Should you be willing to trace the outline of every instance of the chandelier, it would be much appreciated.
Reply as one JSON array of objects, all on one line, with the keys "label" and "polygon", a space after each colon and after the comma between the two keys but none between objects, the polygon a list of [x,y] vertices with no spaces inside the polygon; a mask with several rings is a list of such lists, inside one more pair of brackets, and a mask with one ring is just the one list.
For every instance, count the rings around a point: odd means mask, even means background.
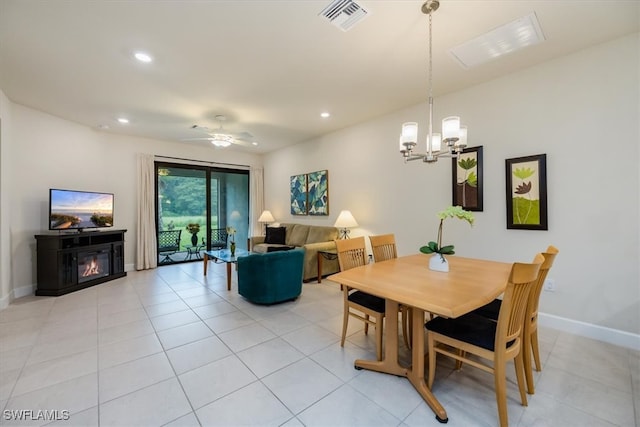
[{"label": "chandelier", "polygon": [[421,159],[425,162],[430,163],[436,162],[439,157],[457,157],[467,145],[467,128],[460,125],[460,117],[456,116],[446,117],[442,122],[442,134],[433,132],[432,56],[432,13],[438,9],[439,5],[439,0],[427,0],[422,6],[422,12],[428,15],[429,21],[429,92],[428,96],[429,108],[428,134],[426,140],[426,153],[417,153],[413,151],[417,144],[418,134],[418,123],[414,122],[407,122],[402,125],[402,132],[400,138],[400,151],[404,158],[405,162],[415,160]]}]

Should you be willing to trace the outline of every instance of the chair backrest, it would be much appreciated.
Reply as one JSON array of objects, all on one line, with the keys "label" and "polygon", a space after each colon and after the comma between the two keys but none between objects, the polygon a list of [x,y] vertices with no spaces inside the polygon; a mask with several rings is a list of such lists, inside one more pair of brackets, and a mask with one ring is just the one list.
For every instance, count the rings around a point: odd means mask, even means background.
[{"label": "chair backrest", "polygon": [[179,249],[180,243],[181,234],[182,230],[170,230],[166,231],[158,231],[158,248],[161,250],[173,250],[177,251]]},{"label": "chair backrest", "polygon": [[343,271],[366,264],[366,250],[364,237],[355,237],[357,238],[335,240],[340,270]]},{"label": "chair backrest", "polygon": [[397,258],[397,253],[394,234],[384,234],[386,235],[369,236],[370,241],[372,249],[374,261],[377,262],[383,261],[395,258]]},{"label": "chair backrest", "polygon": [[226,228],[221,228],[217,229],[211,229],[211,248],[226,248],[227,245],[228,235]]},{"label": "chair backrest", "polygon": [[540,296],[547,276],[550,269],[553,265],[555,258],[559,251],[554,245],[550,245],[545,252],[541,253],[544,257],[544,261],[540,268],[539,274],[535,284],[534,284],[530,294],[529,301],[528,311],[530,319],[534,320],[537,316]]},{"label": "chair backrest", "polygon": [[543,254],[537,254],[531,264],[523,263],[514,263],[510,274],[497,321],[495,343],[495,351],[506,349],[508,343],[515,340],[519,340],[520,338],[528,305],[529,296],[533,285],[537,279],[540,268],[544,261]]}]

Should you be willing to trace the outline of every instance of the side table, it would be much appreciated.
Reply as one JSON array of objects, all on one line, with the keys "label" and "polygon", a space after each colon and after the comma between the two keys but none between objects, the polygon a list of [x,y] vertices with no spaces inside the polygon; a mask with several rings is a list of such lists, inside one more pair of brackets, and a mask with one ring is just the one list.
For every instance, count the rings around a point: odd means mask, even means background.
[{"label": "side table", "polygon": [[317,253],[317,270],[318,274],[317,279],[317,283],[321,283],[322,277],[322,267],[323,259],[332,260],[337,259],[337,250],[319,250]]},{"label": "side table", "polygon": [[197,245],[195,246],[186,246],[187,254],[185,257],[185,260],[191,260],[193,255],[198,260],[202,259],[200,252],[202,250],[205,248],[205,245]]}]

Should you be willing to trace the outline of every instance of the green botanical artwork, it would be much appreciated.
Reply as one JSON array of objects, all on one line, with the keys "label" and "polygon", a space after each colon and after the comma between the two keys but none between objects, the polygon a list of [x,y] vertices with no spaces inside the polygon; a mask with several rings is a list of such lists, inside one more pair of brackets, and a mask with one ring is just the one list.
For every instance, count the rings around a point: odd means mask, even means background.
[{"label": "green botanical artwork", "polygon": [[453,182],[453,205],[458,206],[471,211],[483,211],[482,168],[482,156],[483,146],[468,148],[458,155],[458,157],[453,159]]},{"label": "green botanical artwork", "polygon": [[327,169],[322,171],[312,172],[307,175],[308,191],[308,211],[309,215],[328,215],[328,173]]},{"label": "green botanical artwork", "polygon": [[307,215],[307,175],[305,174],[291,176],[290,180],[291,200],[291,215]]},{"label": "green botanical artwork", "polygon": [[525,163],[520,163],[516,166],[512,166],[513,181],[512,182],[513,224],[540,224],[540,206],[539,193],[537,185],[533,185],[537,182],[537,162],[529,162]]},{"label": "green botanical artwork", "polygon": [[459,169],[458,171],[457,190],[458,200],[463,208],[472,207],[477,207],[477,177],[475,169],[477,165],[477,161],[475,157],[475,152],[465,157],[461,156],[457,163]]}]

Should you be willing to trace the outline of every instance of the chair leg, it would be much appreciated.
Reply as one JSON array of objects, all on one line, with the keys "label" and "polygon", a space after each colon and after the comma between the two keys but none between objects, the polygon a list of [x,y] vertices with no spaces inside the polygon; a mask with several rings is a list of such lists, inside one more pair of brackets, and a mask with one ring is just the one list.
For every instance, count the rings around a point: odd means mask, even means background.
[{"label": "chair leg", "polygon": [[522,347],[520,352],[515,358],[514,362],[516,373],[517,381],[521,399],[522,406],[528,406],[527,397],[525,391],[523,370],[524,370],[523,356]]},{"label": "chair leg", "polygon": [[[455,370],[460,370],[462,367],[463,363],[461,360],[457,360],[456,358]],[[464,350],[460,349],[458,349],[458,355],[461,357],[466,357],[466,353]]]},{"label": "chair leg", "polygon": [[517,357],[516,360],[521,359],[523,363],[523,367],[526,378],[527,390],[529,394],[535,394],[533,375],[532,371],[531,356],[531,345],[532,347],[531,335],[526,330],[523,334],[523,339],[522,346],[520,352],[521,357]]},{"label": "chair leg", "polygon": [[503,360],[502,363],[497,363],[494,367],[496,399],[500,424],[501,427],[508,427],[507,399],[506,398],[506,364]]},{"label": "chair leg", "polygon": [[436,366],[436,360],[435,341],[431,332],[427,331],[427,339],[428,361],[428,375],[427,384],[429,389],[432,389],[433,382],[434,382]]},{"label": "chair leg", "polygon": [[364,332],[366,336],[368,334],[369,324],[369,320],[370,316],[366,314],[365,315],[365,321]]},{"label": "chair leg", "polygon": [[406,306],[401,306],[401,312],[402,330],[404,342],[407,348],[411,350],[411,340],[410,336],[411,332],[411,328],[409,326],[410,319],[411,313],[411,308]]},{"label": "chair leg", "polygon": [[341,342],[341,347],[344,347],[344,343],[345,341],[349,318],[348,307],[345,306],[345,309],[343,317],[343,324]]},{"label": "chair leg", "polygon": [[535,360],[536,371],[540,372],[541,370],[541,364],[539,350],[539,346],[537,330],[536,328],[530,336],[531,345],[531,349],[533,352],[534,362]]},{"label": "chair leg", "polygon": [[376,350],[377,360],[380,361],[382,360],[382,349],[383,327],[383,320],[382,316],[381,316],[376,319],[375,332],[376,330]]}]

